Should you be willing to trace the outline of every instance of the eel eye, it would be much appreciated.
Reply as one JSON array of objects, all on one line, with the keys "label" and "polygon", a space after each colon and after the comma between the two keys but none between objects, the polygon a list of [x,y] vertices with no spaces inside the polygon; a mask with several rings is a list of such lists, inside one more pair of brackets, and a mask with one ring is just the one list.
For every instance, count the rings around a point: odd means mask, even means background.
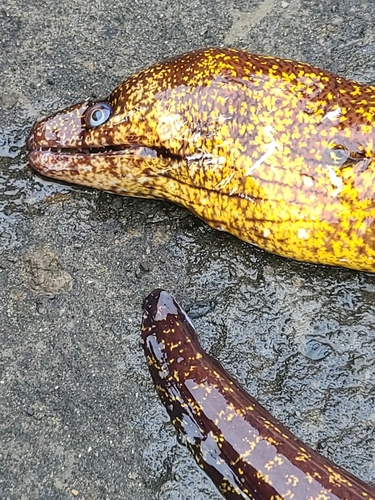
[{"label": "eel eye", "polygon": [[89,128],[93,128],[103,124],[107,121],[111,114],[112,110],[111,106],[106,103],[96,103],[86,111],[85,118],[86,124]]}]

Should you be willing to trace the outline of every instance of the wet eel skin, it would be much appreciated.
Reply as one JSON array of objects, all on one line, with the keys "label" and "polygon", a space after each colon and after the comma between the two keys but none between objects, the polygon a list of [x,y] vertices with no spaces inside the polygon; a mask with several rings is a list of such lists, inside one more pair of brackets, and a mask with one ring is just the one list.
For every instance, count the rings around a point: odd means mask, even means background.
[{"label": "wet eel skin", "polygon": [[152,66],[126,79],[104,100],[96,103],[87,101],[68,108],[34,125],[27,142],[30,163],[37,170],[48,177],[130,196],[168,200],[184,206],[212,226],[276,254],[299,260],[375,272],[375,87],[348,80],[307,64],[230,49],[209,48],[191,52]]},{"label": "wet eel skin", "polygon": [[142,335],[147,362],[157,391],[177,430],[183,437],[198,464],[209,476],[226,499],[285,500],[375,500],[375,490],[317,453],[297,438],[268,412],[236,382],[216,360],[205,352],[200,345],[195,329],[186,314],[170,294],[158,288],[146,298],[143,305]]}]

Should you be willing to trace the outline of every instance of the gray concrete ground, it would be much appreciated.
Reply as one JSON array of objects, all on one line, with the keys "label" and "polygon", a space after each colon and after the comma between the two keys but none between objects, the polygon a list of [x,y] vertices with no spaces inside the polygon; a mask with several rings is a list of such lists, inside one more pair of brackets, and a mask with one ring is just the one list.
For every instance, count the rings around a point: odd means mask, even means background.
[{"label": "gray concrete ground", "polygon": [[277,258],[209,228],[182,209],[165,203],[121,198],[76,187],[63,186],[40,178],[28,167],[23,143],[34,120],[89,96],[104,96],[123,78],[138,69],[167,56],[208,45],[229,45],[253,51],[300,59],[359,80],[375,83],[375,3],[370,1],[332,0],[195,0],[191,2],[150,1],[2,0],[0,7],[0,346],[0,499],[62,499],[217,500],[221,498],[178,440],[154,391],[139,342],[142,299],[155,287],[163,287],[174,293],[193,316],[203,343],[267,408],[307,442],[366,481],[375,483],[374,449],[375,399],[375,276],[349,271],[306,265]]}]

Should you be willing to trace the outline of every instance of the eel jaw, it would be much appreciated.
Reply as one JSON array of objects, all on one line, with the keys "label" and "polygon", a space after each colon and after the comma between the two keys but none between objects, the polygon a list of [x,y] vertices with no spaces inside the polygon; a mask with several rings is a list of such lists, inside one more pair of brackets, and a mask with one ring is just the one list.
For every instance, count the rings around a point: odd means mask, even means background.
[{"label": "eel jaw", "polygon": [[179,167],[181,159],[163,155],[159,150],[141,146],[131,145],[121,149],[107,148],[78,150],[73,149],[49,150],[41,148],[30,151],[29,156],[29,162],[37,172],[46,177],[69,183],[88,187],[121,195],[145,198],[162,199],[168,199],[168,190],[164,174]]},{"label": "eel jaw", "polygon": [[125,159],[132,159],[137,158],[141,159],[158,158],[158,152],[151,148],[135,145],[117,146],[93,148],[48,148],[40,147],[30,148],[28,142],[27,147],[29,151],[28,158],[29,163],[36,171],[45,176],[52,177],[58,172],[62,173],[69,170],[73,173],[83,167],[89,165],[92,160],[95,164],[99,159],[100,161],[107,160],[109,165],[114,157],[118,157],[122,156]]},{"label": "eel jaw", "polygon": [[[159,160],[161,168],[167,159],[169,162],[183,160],[182,156],[173,153],[164,148],[129,142],[121,144],[87,144],[84,129],[75,123],[75,127],[80,133],[71,134],[69,129],[60,132],[55,123],[62,120],[61,116],[67,121],[65,115],[56,115],[35,124],[26,140],[26,147],[29,153],[28,158],[29,163],[36,171],[45,176],[65,180],[66,174],[70,177],[83,169],[87,170],[91,162],[95,166],[100,162],[102,166],[107,162],[109,171],[112,162],[121,158],[124,165],[128,162],[140,162],[144,160]],[[73,115],[73,123],[80,121],[81,107],[84,105],[76,105],[71,108],[73,112],[68,113],[69,118]]]}]

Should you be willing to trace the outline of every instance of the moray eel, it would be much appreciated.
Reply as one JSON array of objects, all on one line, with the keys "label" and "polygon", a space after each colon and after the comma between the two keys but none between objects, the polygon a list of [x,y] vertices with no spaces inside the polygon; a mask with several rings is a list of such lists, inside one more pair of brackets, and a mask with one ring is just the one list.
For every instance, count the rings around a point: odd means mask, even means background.
[{"label": "moray eel", "polygon": [[161,290],[155,290],[144,300],[143,309],[142,336],[146,358],[157,391],[177,430],[183,437],[198,464],[208,475],[226,499],[284,500],[375,500],[375,490],[328,460],[303,443],[271,415],[232,378],[216,360],[205,352],[200,345],[195,329],[185,313],[171,295]]},{"label": "moray eel", "polygon": [[375,162],[374,151],[375,129],[375,87],[348,80],[307,64],[230,49],[209,48],[187,53],[152,66],[128,78],[105,99],[98,102],[86,101],[66,109],[34,125],[27,142],[30,163],[39,172],[48,177],[124,195],[169,200],[185,207],[212,226],[276,254],[299,260],[375,272]]}]

